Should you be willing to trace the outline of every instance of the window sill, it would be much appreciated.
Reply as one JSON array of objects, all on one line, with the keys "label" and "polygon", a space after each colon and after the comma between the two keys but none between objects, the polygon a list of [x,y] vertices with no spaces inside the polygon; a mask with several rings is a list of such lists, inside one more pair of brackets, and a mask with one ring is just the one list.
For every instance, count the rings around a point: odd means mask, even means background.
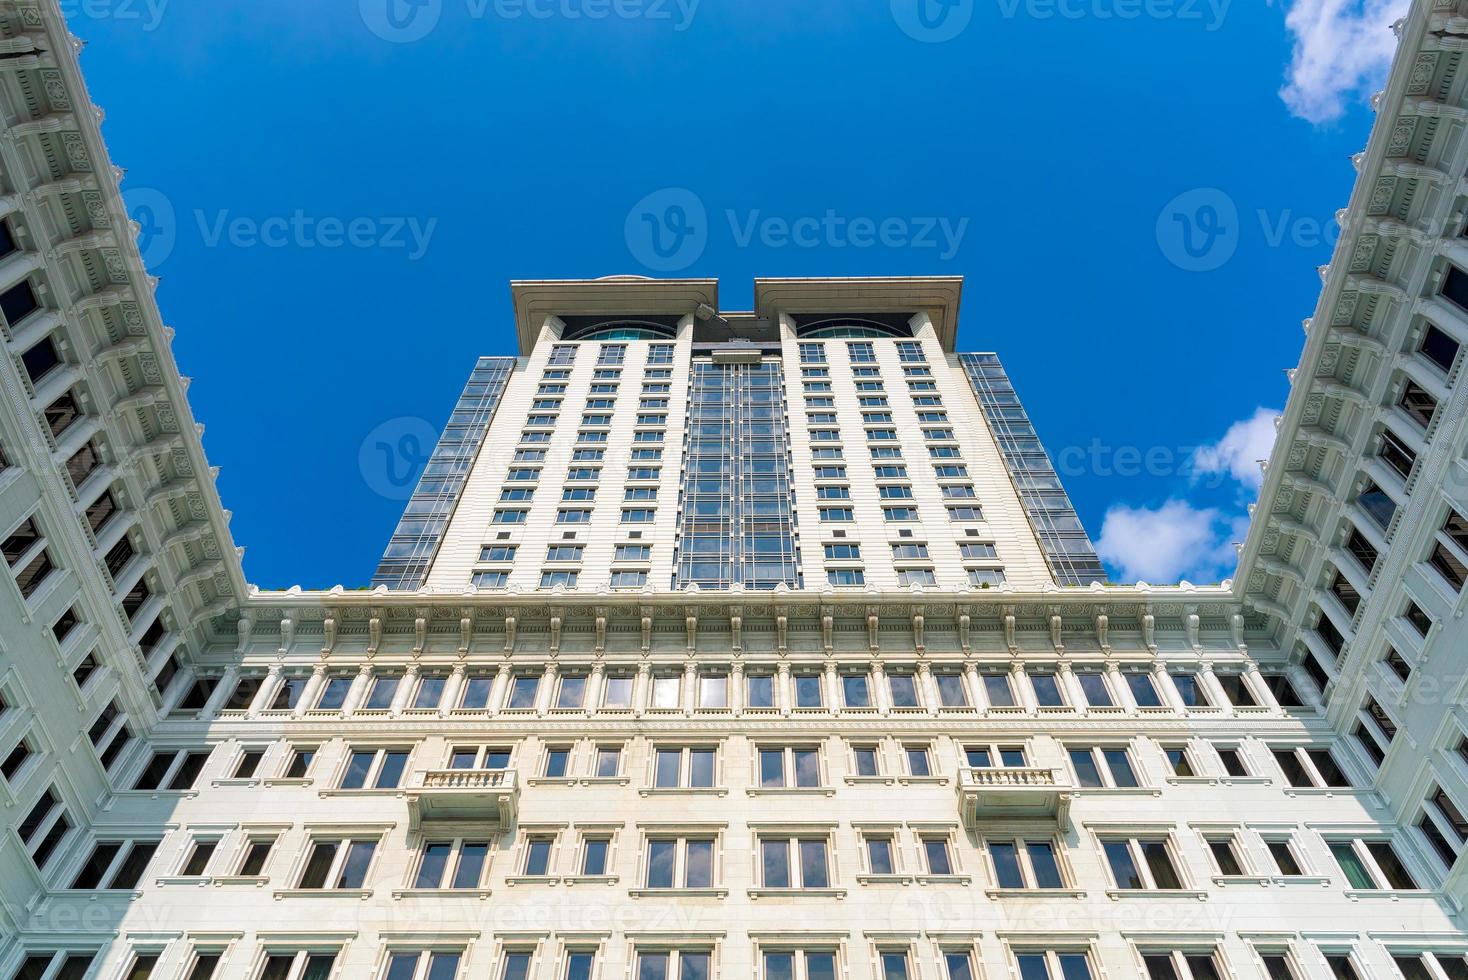
[{"label": "window sill", "polygon": [[402,798],[404,794],[401,788],[395,787],[391,788],[341,788],[320,790],[318,794],[322,799],[333,798],[374,797],[390,798],[395,797]]},{"label": "window sill", "polygon": [[270,881],[268,876],[261,875],[255,876],[233,875],[215,876],[211,880],[216,887],[231,885],[251,885],[258,887],[265,885]]},{"label": "window sill", "polygon": [[574,786],[578,781],[576,777],[562,776],[558,777],[548,776],[539,776],[535,777],[530,777],[525,780],[528,786]]},{"label": "window sill", "polygon": [[1217,875],[1210,878],[1213,883],[1220,886],[1257,884],[1262,886],[1270,883],[1272,877],[1264,875]]},{"label": "window sill", "polygon": [[129,903],[141,898],[144,893],[140,890],[98,889],[57,889],[50,894],[68,897],[84,897],[91,902],[96,902],[103,899],[120,899],[125,900]]},{"label": "window sill", "polygon": [[1106,796],[1147,796],[1158,797],[1162,795],[1160,789],[1152,787],[1076,787],[1071,791],[1078,794]]},{"label": "window sill", "polygon": [[856,874],[856,880],[859,884],[866,885],[897,884],[906,885],[914,881],[911,875],[892,873],[890,874]]},{"label": "window sill", "polygon": [[538,885],[553,886],[561,882],[561,877],[552,875],[512,875],[505,878],[506,886],[525,885]]},{"label": "window sill", "polygon": [[1202,901],[1207,899],[1208,894],[1205,890],[1185,889],[1140,889],[1107,889],[1105,893],[1108,898],[1115,900],[1134,898],[1145,899],[1169,899],[1190,898]]},{"label": "window sill", "polygon": [[364,901],[372,896],[374,890],[370,889],[293,888],[273,891],[273,897],[277,900],[289,898],[354,898]]},{"label": "window sill", "polygon": [[1355,797],[1363,797],[1373,794],[1374,790],[1351,787],[1299,787],[1287,786],[1284,790],[1287,795],[1308,797],[1315,796],[1328,798],[1336,796]]},{"label": "window sill", "polygon": [[751,797],[764,796],[834,796],[836,791],[833,787],[819,786],[812,787],[751,787],[746,789],[746,794]]},{"label": "window sill", "polygon": [[967,886],[972,883],[972,876],[964,874],[917,874],[914,879],[919,885],[936,884],[953,884]]},{"label": "window sill", "polygon": [[1268,776],[1223,776],[1219,778],[1219,782],[1224,785],[1255,785],[1268,786],[1273,784],[1273,779]]},{"label": "window sill", "polygon": [[1058,898],[1084,898],[1088,893],[1082,889],[1060,888],[993,888],[985,890],[984,894],[990,898],[1039,898],[1043,899]]},{"label": "window sill", "polygon": [[431,898],[435,899],[456,898],[476,898],[482,900],[489,898],[491,894],[489,889],[419,888],[396,889],[391,893],[393,900],[401,900],[405,898]]},{"label": "window sill", "polygon": [[1333,882],[1329,876],[1313,875],[1269,875],[1267,880],[1279,886],[1302,885],[1315,885],[1327,887]]},{"label": "window sill", "polygon": [[1214,786],[1219,784],[1219,778],[1212,776],[1174,776],[1165,777],[1166,784],[1177,786]]},{"label": "window sill", "polygon": [[847,893],[845,889],[835,888],[792,888],[751,888],[747,890],[747,895],[752,899],[758,899],[762,897],[803,897],[844,899]]},{"label": "window sill", "polygon": [[650,787],[639,790],[639,795],[643,797],[654,796],[709,796],[724,797],[728,795],[728,787]]},{"label": "window sill", "polygon": [[664,897],[682,898],[707,897],[722,899],[728,896],[727,888],[673,888],[633,888],[628,891],[629,896],[635,898]]},{"label": "window sill", "polygon": [[599,785],[609,785],[624,786],[630,784],[630,777],[624,776],[598,776],[594,777],[582,777],[578,781],[582,786]]},{"label": "window sill", "polygon": [[895,781],[894,777],[881,775],[863,776],[858,775],[856,776],[848,776],[843,779],[849,785],[892,785]]},{"label": "window sill", "polygon": [[895,778],[902,785],[928,784],[931,785],[947,785],[949,781],[948,777],[940,775],[914,776],[913,775],[900,775]]},{"label": "window sill", "polygon": [[277,778],[267,778],[262,781],[262,785],[266,787],[301,787],[310,786],[314,781],[311,777],[279,777]]},{"label": "window sill", "polygon": [[155,884],[160,887],[167,886],[183,886],[204,887],[212,883],[213,878],[209,876],[191,876],[180,875],[176,876],[161,876],[155,879]]},{"label": "window sill", "polygon": [[113,795],[125,799],[151,799],[156,800],[161,799],[180,800],[197,798],[199,790],[195,789],[181,790],[134,790],[116,790]]},{"label": "window sill", "polygon": [[563,879],[565,884],[569,887],[579,884],[594,884],[615,885],[619,880],[619,876],[615,875],[570,875]]},{"label": "window sill", "polygon": [[211,781],[211,786],[216,788],[231,787],[255,787],[260,785],[261,781],[258,777],[232,777],[228,778],[215,779]]},{"label": "window sill", "polygon": [[1403,898],[1436,898],[1438,893],[1423,889],[1347,889],[1344,893],[1346,897],[1354,901],[1358,901],[1362,899],[1386,899],[1392,901],[1397,901]]}]

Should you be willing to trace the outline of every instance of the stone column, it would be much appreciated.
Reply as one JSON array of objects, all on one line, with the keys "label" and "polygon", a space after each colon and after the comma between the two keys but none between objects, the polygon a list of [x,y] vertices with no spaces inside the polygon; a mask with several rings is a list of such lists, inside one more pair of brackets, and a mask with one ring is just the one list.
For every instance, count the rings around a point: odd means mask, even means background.
[{"label": "stone column", "polygon": [[588,716],[592,715],[602,699],[606,676],[605,664],[599,660],[593,665],[587,682],[583,704],[585,712]]},{"label": "stone column", "polygon": [[1112,693],[1118,704],[1124,708],[1127,713],[1133,714],[1138,710],[1138,706],[1126,680],[1115,661],[1108,660],[1105,665],[1105,674]]},{"label": "stone column", "polygon": [[369,662],[361,665],[343,704],[343,715],[349,718],[353,715],[364,698],[374,675],[374,665]]},{"label": "stone column", "polygon": [[872,703],[882,715],[889,715],[891,711],[891,703],[890,692],[887,688],[884,663],[880,660],[874,660],[871,665],[869,674],[871,687],[870,698]]},{"label": "stone column", "polygon": [[692,716],[697,705],[699,697],[697,667],[696,663],[691,659],[686,662],[684,667],[683,688],[681,693],[682,705],[685,716]]},{"label": "stone column", "polygon": [[324,662],[319,662],[313,668],[312,673],[292,714],[293,718],[301,718],[318,697],[328,672],[328,665]]},{"label": "stone column", "polygon": [[283,666],[279,664],[274,664],[269,667],[266,676],[251,703],[246,710],[246,717],[252,719],[258,716],[259,712],[266,709],[273,699],[280,682]]},{"label": "stone column", "polygon": [[205,718],[213,718],[217,716],[226,700],[230,696],[240,677],[239,667],[231,666],[223,673],[199,715]]},{"label": "stone column", "polygon": [[745,698],[745,678],[744,665],[742,661],[736,660],[731,665],[728,684],[728,705],[732,716],[741,716]]},{"label": "stone column", "polygon": [[936,715],[941,707],[941,699],[932,672],[930,662],[921,659],[917,664],[915,681],[921,701],[929,715]]},{"label": "stone column", "polygon": [[639,663],[633,685],[632,704],[635,716],[640,717],[644,715],[650,695],[651,666],[650,661],[644,660]]},{"label": "stone column", "polygon": [[1010,684],[1015,696],[1016,701],[1022,706],[1026,712],[1032,714],[1037,712],[1037,704],[1034,694],[1024,670],[1023,661],[1016,660],[1011,663],[1010,670]]},{"label": "stone column", "polygon": [[787,661],[782,660],[778,663],[774,680],[773,701],[782,716],[790,716],[794,701],[793,692],[790,688],[790,667]]},{"label": "stone column", "polygon": [[555,689],[558,672],[558,666],[555,661],[546,663],[541,681],[538,687],[535,707],[538,717],[546,717],[555,693]]},{"label": "stone column", "polygon": [[439,717],[444,718],[449,717],[454,705],[458,702],[465,683],[467,671],[467,664],[460,662],[454,665],[445,683],[438,711]]},{"label": "stone column", "polygon": [[839,679],[837,665],[834,660],[828,660],[825,665],[823,678],[824,694],[824,702],[827,709],[832,712],[839,711],[841,703]]},{"label": "stone column", "polygon": [[987,703],[986,697],[983,691],[976,663],[972,660],[965,660],[963,664],[963,673],[971,702],[975,709],[982,711]]},{"label": "stone column", "polygon": [[394,717],[398,717],[408,704],[410,698],[413,694],[421,668],[418,663],[409,664],[401,678],[389,707],[389,714]]},{"label": "stone column", "polygon": [[498,668],[486,705],[488,715],[494,715],[501,711],[508,697],[508,690],[511,681],[512,669],[508,662],[504,662]]}]

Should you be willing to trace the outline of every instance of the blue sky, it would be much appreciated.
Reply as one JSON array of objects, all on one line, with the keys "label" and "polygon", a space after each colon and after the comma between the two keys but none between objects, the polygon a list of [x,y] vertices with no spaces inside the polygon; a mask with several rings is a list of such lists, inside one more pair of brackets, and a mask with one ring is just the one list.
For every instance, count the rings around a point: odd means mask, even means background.
[{"label": "blue sky", "polygon": [[[509,279],[633,274],[718,276],[725,309],[748,308],[754,276],[965,275],[959,350],[998,350],[1116,577],[1210,581],[1228,574],[1257,471],[1313,306],[1353,177],[1349,156],[1364,145],[1372,117],[1365,103],[1390,57],[1389,9],[1300,0],[1284,7],[1248,0],[358,0],[210,0],[63,0],[74,32],[88,42],[81,60],[133,213],[145,226],[143,245],[189,389],[250,580],[264,587],[365,585],[402,506],[411,465],[444,421],[477,355],[514,352]],[[657,249],[644,213],[665,223]]]}]

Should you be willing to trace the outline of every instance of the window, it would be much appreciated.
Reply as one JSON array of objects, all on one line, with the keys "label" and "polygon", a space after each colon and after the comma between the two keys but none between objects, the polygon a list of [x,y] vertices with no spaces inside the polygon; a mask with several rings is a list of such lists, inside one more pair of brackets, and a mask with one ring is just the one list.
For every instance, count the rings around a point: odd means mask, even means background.
[{"label": "window", "polygon": [[510,748],[494,746],[455,746],[451,751],[449,759],[449,769],[471,769],[500,770],[508,768],[511,756]]},{"label": "window", "polygon": [[933,569],[902,569],[897,571],[897,584],[901,587],[907,587],[915,585],[922,586],[936,586],[937,582]]},{"label": "window", "polygon": [[230,778],[239,779],[249,779],[254,776],[264,756],[264,749],[247,749],[240,753]]},{"label": "window", "polygon": [[1402,392],[1398,400],[1398,404],[1412,420],[1425,429],[1430,427],[1437,405],[1437,400],[1430,394],[1412,381],[1408,380],[1404,384]]},{"label": "window", "polygon": [[1448,583],[1456,591],[1461,591],[1468,582],[1468,547],[1468,520],[1450,509],[1448,515],[1429,556],[1428,562]]},{"label": "window", "polygon": [[1125,890],[1182,889],[1182,883],[1177,873],[1166,837],[1133,837],[1125,838],[1103,839],[1102,846],[1116,887]]},{"label": "window", "polygon": [[647,840],[645,888],[712,888],[714,879],[714,840],[710,838],[688,837],[654,837]]},{"label": "window", "polygon": [[1224,693],[1229,703],[1235,707],[1258,707],[1259,703],[1252,690],[1244,674],[1231,672],[1215,673],[1215,680]]},{"label": "window", "polygon": [[862,709],[872,707],[869,679],[865,672],[842,671],[839,678],[843,699],[843,706],[848,709]]},{"label": "window", "polygon": [[454,980],[459,970],[461,953],[454,951],[397,951],[391,953],[382,980]]},{"label": "window", "polygon": [[908,980],[912,976],[909,966],[907,950],[887,949],[881,949],[878,954],[882,973],[882,980]]},{"label": "window", "polygon": [[1276,748],[1271,751],[1290,786],[1298,788],[1349,788],[1351,784],[1327,748]]},{"label": "window", "polygon": [[1306,707],[1305,703],[1286,674],[1282,673],[1266,673],[1260,675],[1265,687],[1282,708],[1301,708]]},{"label": "window", "polygon": [[770,673],[755,672],[746,674],[746,688],[745,707],[750,708],[774,708],[774,692],[773,677]]},{"label": "window", "polygon": [[1218,965],[1212,950],[1173,950],[1143,953],[1143,959],[1149,980],[1221,980],[1223,974]]},{"label": "window", "polygon": [[717,752],[713,747],[658,747],[654,753],[654,786],[658,788],[709,788],[714,786]]},{"label": "window", "polygon": [[598,745],[596,751],[594,769],[594,777],[602,779],[616,778],[620,775],[622,751],[620,745]]},{"label": "window", "polygon": [[711,974],[710,965],[711,953],[701,950],[665,950],[649,951],[639,950],[637,954],[637,972],[635,980],[710,980]]},{"label": "window", "polygon": [[649,561],[651,557],[651,546],[645,545],[618,545],[615,550],[614,561]]},{"label": "window", "polygon": [[489,840],[458,839],[454,840],[429,840],[422,845],[417,869],[413,881],[414,889],[479,889],[484,881],[490,847]]},{"label": "window", "polygon": [[350,752],[340,785],[341,789],[395,789],[400,785],[409,754],[406,749],[358,749]]},{"label": "window", "polygon": [[[1405,980],[1437,980],[1444,977],[1450,980],[1458,980],[1468,973],[1468,966],[1462,953],[1449,954],[1444,952],[1424,952],[1416,954],[1396,954],[1391,957],[1395,966]],[[1354,975],[1348,980],[1356,980]]]},{"label": "window", "polygon": [[1124,674],[1127,685],[1139,708],[1155,708],[1164,706],[1151,674],[1139,671],[1131,671]]},{"label": "window", "polygon": [[1452,869],[1468,837],[1468,820],[1454,800],[1440,786],[1431,785],[1427,794],[1417,826],[1447,868]]},{"label": "window", "polygon": [[895,875],[894,841],[890,835],[864,835],[863,840],[868,872],[874,875]]},{"label": "window", "polygon": [[1176,744],[1178,745],[1163,745],[1162,750],[1165,761],[1172,776],[1183,778],[1197,777],[1198,773],[1191,756],[1189,749],[1186,745]]},{"label": "window", "polygon": [[951,876],[956,873],[949,836],[937,834],[922,834],[919,839],[926,873],[931,876]]},{"label": "window", "polygon": [[298,887],[302,889],[361,889],[364,885],[378,841],[367,839],[318,839],[312,841]]},{"label": "window", "polygon": [[913,744],[904,745],[903,752],[907,767],[907,772],[910,777],[926,778],[932,775],[931,757],[929,747],[925,744]]},{"label": "window", "polygon": [[401,682],[401,676],[393,674],[381,674],[373,678],[366,697],[361,707],[366,710],[386,711],[391,708]]},{"label": "window", "polygon": [[528,951],[508,950],[505,954],[500,980],[527,980],[530,972],[532,953]]},{"label": "window", "polygon": [[1069,755],[1080,786],[1088,788],[1136,788],[1139,784],[1127,748],[1116,746],[1095,746],[1091,747],[1070,747]]},{"label": "window", "polygon": [[133,790],[158,790],[183,791],[192,789],[209,756],[208,750],[191,751],[185,750],[160,750],[154,752],[150,761],[133,785]]},{"label": "window", "polygon": [[1018,706],[1008,672],[990,671],[983,671],[979,676],[990,707],[1008,708]]},{"label": "window", "polygon": [[45,951],[28,953],[11,980],[80,980],[90,975],[90,968],[96,958],[96,952]]},{"label": "window", "polygon": [[53,569],[44,540],[33,519],[26,519],[0,545],[0,551],[15,576],[15,580],[23,598],[30,599]]},{"label": "window", "polygon": [[1037,703],[1041,707],[1065,707],[1067,703],[1056,674],[1048,672],[1036,672],[1028,675]]},{"label": "window", "polygon": [[129,890],[135,888],[158,849],[158,841],[123,841],[100,841],[94,845],[91,853],[69,885],[71,889],[96,889]]},{"label": "window", "polygon": [[323,684],[315,707],[319,710],[340,710],[344,705],[353,683],[353,677],[339,674],[327,676]]},{"label": "window", "polygon": [[286,762],[282,769],[282,777],[288,779],[302,779],[306,777],[309,771],[317,750],[314,746],[293,746],[288,748]]},{"label": "window", "polygon": [[1435,326],[1428,323],[1418,349],[1427,359],[1447,374],[1451,372],[1459,350],[1459,344]]},{"label": "window", "polygon": [[1003,838],[992,838],[985,841],[997,887],[1011,889],[1058,889],[1065,886],[1053,841],[1047,839]]},{"label": "window", "polygon": [[632,700],[633,679],[630,675],[622,674],[609,674],[605,677],[602,704],[603,709],[630,709]]},{"label": "window", "polygon": [[1366,514],[1383,530],[1387,529],[1394,517],[1397,505],[1393,498],[1372,481],[1368,479],[1357,499],[1357,503]]},{"label": "window", "polygon": [[650,708],[669,710],[681,707],[681,697],[682,689],[681,685],[682,675],[678,673],[664,673],[653,675]]},{"label": "window", "polygon": [[1180,671],[1171,674],[1173,684],[1183,705],[1188,708],[1211,707],[1211,701],[1199,675],[1190,671]]},{"label": "window", "polygon": [[821,675],[813,672],[801,672],[793,675],[795,690],[795,707],[800,708],[816,709],[824,706]]},{"label": "window", "polygon": [[946,708],[970,708],[970,702],[962,673],[955,671],[946,671],[940,670],[933,673],[937,688],[941,707]]},{"label": "window", "polygon": [[1214,746],[1226,773],[1232,777],[1249,777],[1251,773],[1240,749],[1236,747]]},{"label": "window", "polygon": [[854,771],[859,777],[878,777],[880,773],[880,756],[879,749],[873,745],[859,745],[852,748],[853,755]]},{"label": "window", "polygon": [[1334,839],[1327,842],[1332,854],[1352,889],[1371,890],[1411,890],[1419,887],[1388,839]]},{"label": "window", "polygon": [[560,746],[552,746],[547,748],[545,755],[542,774],[544,778],[561,779],[566,777],[570,754],[570,747]]},{"label": "window", "polygon": [[912,672],[897,670],[888,674],[888,683],[892,706],[897,709],[917,709],[922,707],[916,683],[916,677]]},{"label": "window", "polygon": [[836,954],[834,950],[820,949],[771,949],[763,952],[763,980],[836,980]]},{"label": "window", "polygon": [[833,586],[863,586],[865,582],[863,569],[857,568],[838,568],[836,569],[827,569],[827,579],[829,584]]},{"label": "window", "polygon": [[646,586],[648,579],[648,572],[644,570],[614,570],[610,578],[610,587],[614,589],[639,589]]},{"label": "window", "polygon": [[966,766],[977,768],[989,768],[993,767],[1020,768],[1027,766],[1027,756],[1024,745],[986,744],[966,744],[963,749]]},{"label": "window", "polygon": [[535,708],[540,681],[540,676],[529,674],[515,674],[511,680],[508,699],[505,705],[506,710],[530,710]]},{"label": "window", "polygon": [[1416,458],[1416,452],[1389,428],[1383,428],[1380,436],[1379,457],[1404,480],[1409,480]]},{"label": "window", "polygon": [[1089,707],[1113,707],[1115,703],[1104,671],[1097,669],[1077,669],[1074,674]]},{"label": "window", "polygon": [[767,889],[825,889],[830,887],[827,838],[791,837],[762,835],[759,839],[761,875],[761,886]]},{"label": "window", "polygon": [[758,749],[759,785],[763,788],[814,788],[822,785],[820,755],[818,746],[801,746],[797,747],[762,747]]}]

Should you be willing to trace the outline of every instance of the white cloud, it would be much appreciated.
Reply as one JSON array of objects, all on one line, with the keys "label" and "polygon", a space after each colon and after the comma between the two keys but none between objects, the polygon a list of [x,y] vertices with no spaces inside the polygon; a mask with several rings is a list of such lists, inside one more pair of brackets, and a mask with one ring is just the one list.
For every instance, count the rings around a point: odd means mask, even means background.
[{"label": "white cloud", "polygon": [[1230,519],[1214,508],[1195,508],[1186,501],[1173,499],[1154,509],[1117,505],[1108,510],[1096,545],[1099,556],[1115,569],[1119,580],[1173,583],[1183,579],[1199,582],[1214,582],[1231,574],[1236,562],[1233,542],[1241,539],[1247,524],[1246,519]]},{"label": "white cloud", "polygon": [[1279,412],[1259,407],[1252,416],[1231,425],[1218,443],[1201,447],[1196,451],[1193,461],[1196,471],[1202,474],[1227,474],[1240,483],[1256,491],[1262,485],[1262,473],[1258,461],[1269,458],[1276,436],[1275,417]]},{"label": "white cloud", "polygon": [[1316,124],[1332,121],[1344,114],[1347,96],[1362,97],[1382,86],[1396,48],[1396,38],[1389,26],[1407,13],[1408,0],[1293,0],[1286,13],[1285,24],[1294,40],[1292,56],[1281,96],[1292,114]]}]

